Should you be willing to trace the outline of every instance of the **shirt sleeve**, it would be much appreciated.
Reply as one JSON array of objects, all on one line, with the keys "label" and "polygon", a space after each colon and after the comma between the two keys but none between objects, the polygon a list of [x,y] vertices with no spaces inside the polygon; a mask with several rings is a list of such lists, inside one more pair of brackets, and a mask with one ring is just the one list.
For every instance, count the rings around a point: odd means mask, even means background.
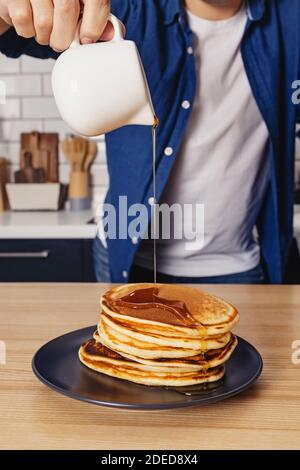
[{"label": "shirt sleeve", "polygon": [[[13,58],[17,58],[24,54],[34,57],[44,59],[52,58],[56,59],[59,55],[59,53],[55,52],[48,46],[39,45],[34,39],[28,39],[18,36],[14,28],[10,28],[7,32],[0,36],[0,52],[9,57]],[[111,0],[111,10],[119,19],[125,23],[127,29],[133,29],[134,20],[137,15],[137,7],[138,3],[137,0]]]},{"label": "shirt sleeve", "polygon": [[0,52],[7,56],[7,57],[16,58],[20,57],[23,54],[33,56],[33,57],[46,59],[51,58],[57,58],[59,54],[54,51],[49,47],[40,45],[33,39],[28,39],[18,36],[14,28],[10,28],[7,32],[0,36]]}]

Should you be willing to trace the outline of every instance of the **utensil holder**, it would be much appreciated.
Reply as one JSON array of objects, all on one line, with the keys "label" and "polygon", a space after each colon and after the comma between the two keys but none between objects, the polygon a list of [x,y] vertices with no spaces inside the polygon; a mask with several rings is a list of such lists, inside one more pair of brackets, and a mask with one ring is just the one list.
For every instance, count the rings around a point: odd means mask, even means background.
[{"label": "utensil holder", "polygon": [[78,172],[76,171],[71,173],[70,177],[69,192],[70,209],[73,211],[78,211],[85,210],[90,208],[89,185],[89,174],[86,172]]},{"label": "utensil holder", "polygon": [[21,183],[17,184],[13,183],[7,183],[6,188],[11,209],[15,211],[38,211],[47,210],[56,211],[60,208],[61,192],[62,186],[58,183]]}]

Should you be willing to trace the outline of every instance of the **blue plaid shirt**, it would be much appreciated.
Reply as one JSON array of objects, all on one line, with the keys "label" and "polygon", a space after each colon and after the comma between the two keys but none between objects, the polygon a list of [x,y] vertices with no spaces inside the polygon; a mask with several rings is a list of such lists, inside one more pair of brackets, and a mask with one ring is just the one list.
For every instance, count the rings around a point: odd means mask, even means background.
[{"label": "blue plaid shirt", "polygon": [[[269,131],[268,156],[270,163],[270,181],[257,222],[262,258],[271,283],[278,283],[282,281],[293,235],[293,211],[295,128],[299,106],[292,103],[292,84],[300,78],[300,0],[248,0],[248,21],[241,48],[245,69],[256,101]],[[182,0],[112,0],[112,12],[126,24],[127,38],[136,41],[141,54],[157,114],[162,124],[158,130],[157,179],[157,194],[161,195],[181,144],[192,108],[184,109],[182,105],[183,100],[194,101],[196,84],[195,61],[191,49],[193,45],[193,34],[187,23]],[[108,165],[110,185],[106,200],[118,209],[120,195],[128,195],[128,204],[143,203],[149,206],[149,199],[152,194],[151,165],[151,129],[140,126],[123,128],[106,135]],[[126,280],[139,245],[129,239],[123,240],[108,240],[109,256],[112,280],[117,283]],[[41,58],[57,57],[56,53],[48,47],[38,45],[35,40],[19,38],[12,28],[0,38],[0,50],[11,58],[26,54]],[[166,147],[171,147],[173,151],[172,157],[164,155]]]}]

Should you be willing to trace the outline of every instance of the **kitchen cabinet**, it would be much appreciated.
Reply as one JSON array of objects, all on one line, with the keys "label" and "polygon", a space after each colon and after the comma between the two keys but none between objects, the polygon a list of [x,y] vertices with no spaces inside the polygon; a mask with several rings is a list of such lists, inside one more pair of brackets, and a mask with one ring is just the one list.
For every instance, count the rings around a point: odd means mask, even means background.
[{"label": "kitchen cabinet", "polygon": [[94,219],[94,214],[92,210],[73,213],[69,211],[47,212],[10,212],[0,213],[0,282],[91,282],[95,281],[93,266],[92,247],[97,231],[97,225]]},{"label": "kitchen cabinet", "polygon": [[92,251],[92,240],[76,239],[19,239],[17,240],[0,240],[0,282],[91,282],[95,281],[93,266]]}]

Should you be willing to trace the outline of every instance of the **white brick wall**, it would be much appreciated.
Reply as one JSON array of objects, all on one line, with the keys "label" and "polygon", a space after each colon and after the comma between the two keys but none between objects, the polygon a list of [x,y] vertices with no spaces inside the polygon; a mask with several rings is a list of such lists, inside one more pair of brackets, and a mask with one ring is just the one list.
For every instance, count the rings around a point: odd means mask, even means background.
[{"label": "white brick wall", "polygon": [[[47,132],[58,132],[61,140],[70,132],[68,128],[60,118],[52,96],[51,81],[51,73],[53,65],[53,60],[40,60],[25,56],[19,59],[9,59],[0,53],[0,80],[5,84],[7,97],[5,105],[0,103],[0,155],[8,158],[12,164],[12,171],[17,167],[19,155],[19,142],[21,133],[35,130]],[[99,145],[99,153],[96,161],[92,168],[92,177],[91,181],[95,204],[102,200],[108,184],[108,178],[106,166],[106,157],[104,140]],[[65,183],[68,179],[68,169],[65,158],[60,151],[60,165],[61,180]],[[300,140],[298,140],[296,153],[297,157],[295,181],[300,181]]]},{"label": "white brick wall", "polygon": [[[18,167],[20,143],[20,133],[35,130],[49,132],[58,132],[61,140],[65,138],[66,134],[71,132],[61,119],[52,96],[51,79],[51,73],[53,66],[53,60],[40,60],[25,56],[19,59],[9,59],[0,53],[0,81],[5,84],[6,94],[6,104],[0,104],[0,156],[6,157],[10,163],[10,170],[11,176]],[[104,139],[99,144],[99,150],[97,158],[92,168],[91,191],[95,207],[102,202],[108,185],[108,175],[106,165],[106,156]],[[69,167],[64,156],[60,150],[60,178],[62,182],[68,182]]]},{"label": "white brick wall", "polygon": [[8,75],[4,77],[6,88],[6,94],[8,97],[13,96],[40,96],[42,93],[42,84],[41,75],[25,75],[18,74],[14,75]]}]

